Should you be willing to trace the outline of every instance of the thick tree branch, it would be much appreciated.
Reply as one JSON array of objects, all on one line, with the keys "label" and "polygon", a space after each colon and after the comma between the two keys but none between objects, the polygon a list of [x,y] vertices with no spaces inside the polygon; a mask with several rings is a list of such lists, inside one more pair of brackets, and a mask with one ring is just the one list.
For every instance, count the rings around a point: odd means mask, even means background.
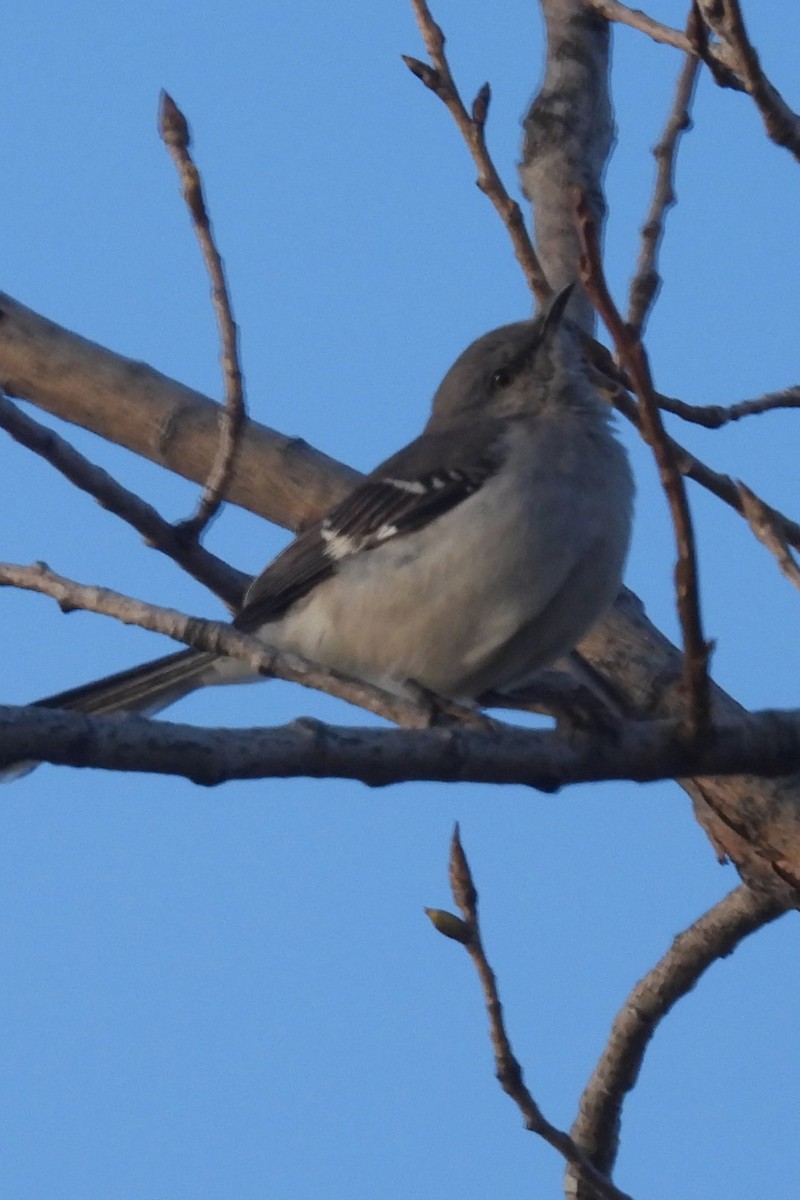
[{"label": "thick tree branch", "polygon": [[[44,410],[95,433],[200,484],[211,472],[217,449],[219,405],[199,393],[163,375],[147,365],[123,357],[62,328],[0,292],[0,385],[9,395],[31,401]],[[249,420],[242,434],[235,473],[227,492],[228,500],[295,530],[340,499],[359,475],[297,438],[291,438]]]},{"label": "thick tree branch", "polygon": [[[713,744],[700,747],[687,741],[679,722],[626,722],[612,741],[606,734],[565,737],[553,731],[532,730],[497,724],[489,731],[452,723],[425,729],[425,713],[410,714],[418,728],[392,729],[330,726],[306,718],[280,728],[208,729],[135,717],[103,718],[48,708],[5,706],[0,709],[0,765],[23,759],[118,770],[164,773],[212,786],[228,780],[299,777],[354,779],[374,788],[411,781],[470,782],[523,785],[549,794],[571,784],[616,780],[651,781],[691,775],[736,776],[748,771],[772,778],[800,768],[800,712],[766,710],[719,723]],[[271,660],[269,649],[253,650],[249,662],[264,664],[301,683],[312,681],[314,669],[285,655]],[[776,854],[770,881],[776,888],[782,879],[790,887],[794,903],[800,903],[800,876],[794,876],[792,862]],[[207,631],[198,622],[197,640],[213,645],[216,631]],[[246,658],[245,644],[220,639],[218,643]]]},{"label": "thick tree branch", "polygon": [[[552,286],[558,289],[575,280],[579,246],[569,204],[564,202],[570,186],[578,186],[584,191],[601,237],[606,215],[603,175],[614,137],[614,122],[607,80],[610,46],[609,24],[591,10],[583,0],[541,0],[547,31],[547,54],[544,80],[523,122],[525,134],[520,176],[525,194],[532,204],[535,235],[543,267]],[[596,316],[584,292],[578,287],[570,302],[569,312],[585,332],[592,333]]]},{"label": "thick tree branch", "polygon": [[[633,988],[613,1023],[608,1042],[581,1097],[578,1116],[571,1130],[571,1136],[598,1169],[607,1176],[612,1171],[618,1151],[622,1109],[626,1097],[636,1083],[646,1050],[659,1024],[679,1000],[689,992],[713,963],[733,952],[743,939],[782,915],[787,909],[776,897],[740,885],[674,939],[671,948]],[[578,1178],[568,1178],[567,1193],[579,1200],[588,1200],[589,1193]]]}]

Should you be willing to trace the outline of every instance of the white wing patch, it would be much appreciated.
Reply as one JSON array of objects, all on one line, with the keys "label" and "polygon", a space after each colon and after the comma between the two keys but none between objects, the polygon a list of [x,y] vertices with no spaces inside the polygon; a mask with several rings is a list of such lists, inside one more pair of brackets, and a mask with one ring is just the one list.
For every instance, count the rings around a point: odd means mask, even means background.
[{"label": "white wing patch", "polygon": [[337,561],[354,553],[361,547],[362,540],[342,533],[331,526],[330,522],[327,518],[321,525],[321,536],[325,544],[325,553],[331,558]]},{"label": "white wing patch", "polygon": [[[327,560],[336,562],[373,547],[432,519],[463,497],[471,494],[481,486],[484,476],[480,471],[473,475],[457,468],[446,468],[417,479],[406,479],[388,476],[370,482],[354,494],[354,499],[361,500],[361,506],[351,507],[346,500],[320,524],[320,534]],[[432,502],[433,496],[442,497],[442,502]],[[444,502],[449,490],[451,494],[450,503]]]},{"label": "white wing patch", "polygon": [[406,480],[387,477],[381,481],[393,487],[402,492],[415,495],[424,495],[428,489],[426,483],[416,480]]}]

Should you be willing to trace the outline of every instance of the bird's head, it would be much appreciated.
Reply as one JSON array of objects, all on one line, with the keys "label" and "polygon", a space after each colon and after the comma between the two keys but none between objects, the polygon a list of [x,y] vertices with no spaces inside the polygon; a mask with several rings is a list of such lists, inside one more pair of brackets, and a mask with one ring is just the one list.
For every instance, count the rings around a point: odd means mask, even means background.
[{"label": "bird's head", "polygon": [[506,418],[536,413],[549,403],[560,404],[567,384],[581,369],[574,335],[563,320],[566,307],[574,285],[570,285],[556,294],[545,309],[533,319],[503,326],[478,338],[458,358],[445,376],[434,397],[429,428],[442,429],[453,422],[470,418]]}]

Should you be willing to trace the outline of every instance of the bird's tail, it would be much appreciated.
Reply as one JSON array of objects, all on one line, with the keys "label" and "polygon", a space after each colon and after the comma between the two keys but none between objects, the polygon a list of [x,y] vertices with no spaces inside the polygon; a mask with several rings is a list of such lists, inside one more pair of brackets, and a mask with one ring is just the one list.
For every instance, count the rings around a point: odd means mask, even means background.
[{"label": "bird's tail", "polygon": [[[105,677],[43,699],[35,703],[33,707],[63,709],[101,716],[124,714],[154,715],[195,689],[209,682],[217,656],[190,648]],[[0,766],[0,782],[18,778],[32,770],[38,763],[26,761]]]},{"label": "bird's tail", "polygon": [[111,715],[123,713],[134,713],[149,716],[154,715],[206,682],[209,668],[215,660],[215,655],[190,648],[137,666],[37,701],[33,707],[57,708],[97,715]]}]

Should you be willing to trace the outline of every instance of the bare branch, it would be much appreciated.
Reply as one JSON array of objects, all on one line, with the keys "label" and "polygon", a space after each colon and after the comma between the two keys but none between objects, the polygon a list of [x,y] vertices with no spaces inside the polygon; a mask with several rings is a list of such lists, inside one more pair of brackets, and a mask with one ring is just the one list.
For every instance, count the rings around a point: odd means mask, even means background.
[{"label": "bare branch", "polygon": [[426,727],[438,720],[460,720],[485,730],[498,728],[500,724],[452,704],[442,709],[432,705],[421,705],[315,665],[296,655],[283,653],[263,643],[260,639],[240,632],[228,624],[185,615],[177,611],[140,601],[105,588],[79,584],[58,575],[42,563],[28,567],[0,562],[0,586],[12,586],[35,591],[55,599],[65,612],[79,610],[95,612],[161,634],[188,645],[243,661],[256,673],[292,681],[339,697],[408,728]]},{"label": "bare branch", "polygon": [[717,429],[747,417],[773,411],[800,408],[800,386],[796,385],[771,393],[755,399],[740,401],[728,406],[718,405],[698,406],[658,394],[659,407],[687,421],[709,429]]},{"label": "bare branch", "polygon": [[[658,43],[669,45],[688,53],[697,54],[697,49],[692,40],[682,31],[668,26],[652,18],[640,9],[634,9],[616,0],[587,0],[591,7],[609,20],[629,26],[645,34]],[[715,68],[717,82],[736,90],[743,90],[743,85],[736,76],[732,62],[729,58],[727,47],[712,43],[708,48],[709,57]]]},{"label": "bare branch", "polygon": [[658,254],[664,234],[666,211],[676,203],[674,184],[675,162],[681,135],[691,128],[690,111],[699,69],[699,61],[694,55],[688,54],[679,75],[673,104],[661,139],[653,150],[657,168],[655,188],[650,208],[642,230],[642,245],[635,275],[631,283],[629,299],[628,323],[636,335],[641,336],[651,308],[660,290],[661,280],[657,267]]},{"label": "bare branch", "polygon": [[[748,771],[751,796],[757,779],[779,778],[800,767],[800,711],[766,710],[719,722],[713,743],[701,746],[687,741],[679,722],[624,722],[614,742],[606,736],[564,737],[555,732],[495,724],[488,735],[484,729],[451,723],[427,728],[427,713],[403,709],[399,701],[392,716],[405,721],[405,729],[327,725],[307,719],[277,728],[210,729],[136,717],[100,717],[48,707],[0,706],[0,764],[29,760],[106,769],[170,774],[213,786],[232,779],[299,778],[337,778],[354,780],[374,788],[415,781],[520,785],[548,794],[568,785],[613,780],[648,782],[663,779],[713,776],[719,783]],[[198,645],[223,647],[258,669],[272,669],[295,681],[321,687],[328,684],[316,670],[291,656],[270,657],[271,649],[242,642],[233,632],[198,621],[191,633]],[[788,904],[800,906],[800,871],[795,871],[793,846],[760,847],[758,829],[747,830],[740,821],[737,832],[752,835],[755,849],[773,859],[763,878],[767,889],[783,896]]]},{"label": "bare branch", "polygon": [[769,138],[778,145],[787,149],[800,162],[800,116],[792,110],[762,70],[757,52],[749,39],[738,0],[698,0],[695,6],[708,27],[719,40],[719,44],[725,48],[726,58],[742,81],[744,88],[756,103]]},{"label": "bare branch", "polygon": [[188,540],[197,540],[222,503],[233,471],[239,436],[246,414],[243,386],[238,350],[238,332],[233,317],[223,263],[215,242],[203,193],[202,180],[189,150],[191,139],[188,123],[184,115],[166,91],[161,92],[159,122],[161,136],[175,163],[183,188],[183,193],[203,255],[212,286],[212,298],[218,325],[222,349],[221,359],[225,383],[225,406],[220,412],[219,446],[204,492],[194,515],[179,526],[180,533]]},{"label": "bare branch", "polygon": [[608,19],[631,26],[658,41],[702,57],[709,67],[716,83],[720,86],[745,91],[752,96],[760,112],[768,136],[777,144],[786,148],[800,161],[800,117],[789,106],[762,70],[757,53],[749,40],[738,0],[699,0],[693,7],[717,40],[686,35],[653,19],[640,10],[630,8],[616,0],[587,0],[592,7]]},{"label": "bare branch", "polygon": [[[697,458],[681,444],[669,436],[665,435],[679,472],[702,486],[740,514],[744,515],[738,483],[731,476],[715,471]],[[606,372],[603,379],[597,379],[598,387],[608,395],[611,402],[637,429],[641,430],[641,420],[639,406],[624,387],[612,382]],[[800,525],[771,506],[767,506],[776,530],[788,544],[800,550]],[[674,412],[683,403],[655,393],[659,408]],[[750,411],[755,412],[760,401],[741,401],[741,407],[747,406],[748,411],[742,412],[740,416],[749,415]],[[781,407],[777,404],[764,406],[764,412],[770,407]],[[708,413],[716,412],[716,407],[712,406]],[[763,397],[766,402],[774,397]]]},{"label": "bare branch", "polygon": [[[207,477],[217,444],[217,404],[142,364],[127,359],[74,334],[0,294],[0,377],[9,391],[34,401],[42,408],[197,481]],[[777,869],[800,878],[800,836],[797,816],[800,778],[767,781],[762,777],[679,779],[694,800],[697,817],[718,853],[726,853],[746,877],[774,884]],[[685,707],[679,651],[647,620],[640,602],[625,590],[610,613],[589,634],[579,649],[598,682],[615,701],[623,715],[642,719],[679,718]],[[297,439],[292,439],[249,421],[245,428],[235,474],[229,488],[230,499],[271,520],[295,528],[320,515],[352,487],[359,474]],[[736,508],[741,504],[733,481],[710,470],[683,450],[678,466]],[[720,689],[715,689],[715,711],[720,719],[739,719],[741,707]],[[781,531],[791,545],[800,545],[797,526],[782,518]],[[625,401],[635,415],[637,405],[626,392]]]},{"label": "bare branch", "polygon": [[540,303],[547,301],[552,293],[529,236],[519,205],[508,194],[486,146],[485,127],[490,97],[489,85],[485,83],[476,96],[471,115],[465,107],[452,76],[445,52],[445,37],[432,16],[426,0],[411,0],[432,66],[409,56],[403,56],[403,60],[415,76],[441,99],[452,115],[466,143],[478,171],[477,185],[491,201],[508,231],[514,252],[532,293]]},{"label": "bare branch", "polygon": [[[540,260],[551,286],[559,289],[575,281],[580,248],[571,210],[572,189],[579,186],[586,194],[597,228],[603,230],[607,210],[603,180],[615,134],[609,84],[610,32],[607,22],[597,16],[582,0],[540,0],[547,38],[544,79],[523,120],[524,138],[519,173],[524,193],[532,204],[532,216]],[[582,287],[575,288],[569,302],[568,314],[587,334],[592,332],[597,316]]]},{"label": "bare branch", "polygon": [[692,523],[682,477],[661,421],[645,351],[641,341],[623,321],[611,297],[604,276],[597,230],[585,198],[579,193],[576,205],[576,215],[583,248],[580,267],[584,287],[612,336],[620,358],[632,382],[638,398],[642,434],[652,448],[671,513],[676,537],[678,556],[675,571],[677,606],[683,637],[684,659],[684,677],[689,707],[689,729],[694,738],[707,735],[711,718],[708,660],[710,648],[703,635],[700,611],[697,563]]},{"label": "bare branch", "polygon": [[[9,395],[31,401],[35,405],[198,483],[208,478],[219,444],[219,404],[144,364],[121,356],[55,324],[0,292],[0,385]],[[227,490],[228,500],[295,530],[337,503],[359,477],[359,473],[310,446],[300,438],[291,438],[249,419],[240,440],[236,470]]]},{"label": "bare branch", "polygon": [[225,601],[231,609],[237,609],[250,577],[238,571],[195,542],[188,542],[151,506],[117,481],[103,469],[93,464],[57,434],[24,414],[0,393],[0,425],[17,441],[47,461],[74,485],[95,498],[102,506],[129,524],[141,534],[146,543],[169,557],[188,573]]},{"label": "bare branch", "polygon": [[[625,1098],[635,1085],[647,1047],[659,1024],[679,1000],[689,992],[713,963],[733,952],[743,939],[776,919],[786,911],[785,905],[774,896],[740,885],[673,940],[670,950],[634,987],[614,1021],[608,1042],[581,1098],[578,1115],[570,1134],[600,1171],[608,1175],[613,1168],[618,1150],[622,1108]],[[582,1200],[588,1194],[575,1179],[567,1191]]]},{"label": "bare branch", "polygon": [[[218,444],[218,404],[142,363],[134,362],[70,332],[0,292],[0,383],[8,392],[198,483],[208,476]],[[358,472],[304,443],[248,419],[240,441],[237,470],[228,487],[229,500],[292,530],[300,528],[336,503],[359,478]],[[710,469],[675,442],[681,470],[739,512],[742,508],[733,479]],[[638,424],[636,403],[612,378],[616,369],[606,348],[594,342],[595,353],[603,355],[596,382],[626,417]],[[800,526],[772,509],[786,542],[800,550]],[[733,410],[780,407],[779,394],[759,400],[738,402]],[[674,412],[682,402],[658,395],[660,405]],[[709,412],[729,411],[712,406]],[[706,412],[689,405],[690,411]]]},{"label": "bare branch", "polygon": [[451,842],[450,877],[454,899],[462,914],[467,937],[460,938],[474,964],[482,987],[489,1020],[490,1037],[495,1055],[496,1075],[503,1089],[520,1110],[527,1130],[535,1133],[560,1153],[586,1186],[591,1195],[611,1200],[630,1200],[612,1182],[591,1163],[568,1134],[552,1125],[544,1116],[524,1080],[521,1066],[513,1052],[507,1033],[495,975],[488,961],[482,942],[478,912],[478,896],[456,824]]},{"label": "bare branch", "polygon": [[800,588],[800,566],[796,561],[772,517],[772,510],[744,484],[739,481],[738,488],[744,514],[754,534],[763,545],[773,553],[782,572],[795,586]]}]

